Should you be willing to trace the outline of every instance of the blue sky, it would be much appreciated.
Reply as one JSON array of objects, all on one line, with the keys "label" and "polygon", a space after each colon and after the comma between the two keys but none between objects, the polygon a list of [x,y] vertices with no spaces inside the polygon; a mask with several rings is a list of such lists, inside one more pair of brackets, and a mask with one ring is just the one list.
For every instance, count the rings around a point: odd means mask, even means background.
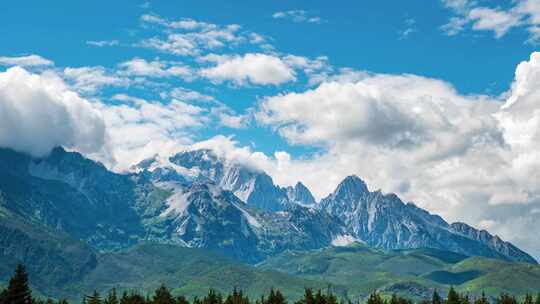
[{"label": "blue sky", "polygon": [[[4,43],[0,44],[0,54],[7,56],[38,54],[53,61],[59,67],[101,66],[110,67],[135,57],[151,60],[157,57],[164,60],[186,60],[186,56],[179,56],[131,46],[143,37],[148,37],[160,29],[141,28],[141,14],[154,14],[170,20],[188,18],[220,25],[239,24],[242,28],[266,36],[279,52],[313,58],[327,55],[329,65],[379,73],[410,73],[448,81],[463,94],[487,94],[496,95],[508,90],[516,64],[527,57],[535,48],[535,44],[527,43],[527,32],[515,28],[499,39],[494,39],[492,32],[465,31],[456,36],[448,36],[440,29],[453,14],[441,1],[410,1],[406,2],[384,1],[340,1],[331,3],[327,1],[299,1],[256,3],[249,1],[156,1],[148,2],[122,1],[93,1],[82,3],[59,1],[52,4],[39,1],[19,1],[3,5],[0,15],[1,20],[0,34]],[[252,107],[258,97],[276,94],[285,90],[292,91],[305,90],[305,83],[294,83],[283,86],[256,86],[248,88],[231,88],[226,85],[212,86],[221,101],[237,111]],[[215,133],[235,134],[237,139],[246,144],[251,143],[264,136],[264,141],[257,141],[257,148],[268,153],[287,148],[294,155],[312,150],[305,147],[289,146],[280,137],[258,127],[247,130],[202,130],[199,135],[202,139]],[[274,13],[303,9],[308,17],[319,17],[321,22],[314,23],[272,18]],[[87,41],[118,41],[119,45],[111,47],[98,47],[87,44]],[[233,50],[216,50],[217,53],[258,52],[249,46]],[[187,85],[191,88],[203,91],[208,84],[197,81]],[[495,4],[490,1],[491,7],[509,7],[508,0]],[[140,92],[129,91],[130,95],[138,96]]]},{"label": "blue sky", "polygon": [[[19,1],[14,3],[4,4],[0,14],[2,24],[1,31],[3,43],[0,47],[2,54],[11,55],[35,53],[54,60],[59,66],[100,65],[112,65],[135,56],[152,58],[155,53],[127,47],[97,49],[84,43],[89,40],[117,40],[127,42],[136,40],[137,32],[141,32],[139,19],[142,13],[154,13],[170,19],[190,18],[220,24],[237,23],[250,30],[273,38],[273,42],[281,51],[311,57],[328,56],[333,65],[383,73],[410,73],[443,79],[453,83],[462,93],[482,93],[488,90],[498,93],[507,90],[516,64],[525,58],[535,49],[535,45],[526,43],[527,33],[515,28],[500,39],[494,39],[492,32],[478,32],[468,31],[452,37],[445,35],[440,29],[453,13],[438,1],[409,1],[405,2],[385,1],[339,1],[330,3],[326,1],[296,1],[260,3],[249,1],[152,1],[149,8],[142,8],[140,3],[132,1],[93,1],[85,3],[74,3],[70,1],[58,1],[53,4],[36,1]],[[325,21],[320,24],[286,22],[271,17],[276,11],[307,10],[310,15],[321,17]],[[400,39],[401,33],[408,28],[407,19],[415,19],[414,30],[406,39]],[[492,7],[509,6],[509,1],[488,1]]]},{"label": "blue sky", "polygon": [[79,151],[121,172],[141,160],[156,154],[166,155],[182,149],[211,148],[224,157],[267,171],[282,186],[302,180],[318,198],[328,195],[345,175],[356,174],[366,180],[370,188],[393,192],[452,221],[461,220],[499,234],[540,257],[540,242],[533,233],[540,208],[540,54],[535,52],[540,41],[540,0],[496,1],[436,0],[428,1],[94,1],[11,1],[0,4],[0,145],[43,157],[57,144]]}]

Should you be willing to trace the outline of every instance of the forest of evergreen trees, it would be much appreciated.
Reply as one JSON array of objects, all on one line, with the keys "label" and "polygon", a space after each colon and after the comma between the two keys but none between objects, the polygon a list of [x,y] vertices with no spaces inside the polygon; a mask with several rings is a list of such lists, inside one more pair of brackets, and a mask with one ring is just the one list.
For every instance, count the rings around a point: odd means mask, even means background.
[{"label": "forest of evergreen trees", "polygon": [[[195,297],[191,302],[184,296],[174,297],[166,286],[162,285],[150,296],[143,296],[135,292],[124,292],[120,295],[113,289],[103,296],[96,291],[89,295],[83,297],[81,304],[253,304],[288,304],[287,300],[279,290],[271,289],[268,294],[252,301],[239,290],[234,289],[230,294],[224,296],[211,289],[205,297],[199,298]],[[24,266],[18,265],[6,289],[0,291],[0,304],[70,304],[67,300],[38,299],[33,298],[28,279]],[[519,301],[512,295],[502,294],[491,302],[484,294],[474,300],[467,295],[456,292],[454,288],[450,288],[446,298],[441,297],[438,292],[434,291],[431,300],[422,300],[417,304],[488,304],[492,303],[499,304],[540,304],[540,292],[534,300],[532,295],[527,294],[523,301]],[[311,289],[305,289],[304,296],[293,304],[354,304],[350,301],[338,300],[336,295],[329,291],[325,292],[319,290],[315,292]],[[413,301],[394,294],[387,298],[376,292],[372,292],[364,304],[414,304]]]}]

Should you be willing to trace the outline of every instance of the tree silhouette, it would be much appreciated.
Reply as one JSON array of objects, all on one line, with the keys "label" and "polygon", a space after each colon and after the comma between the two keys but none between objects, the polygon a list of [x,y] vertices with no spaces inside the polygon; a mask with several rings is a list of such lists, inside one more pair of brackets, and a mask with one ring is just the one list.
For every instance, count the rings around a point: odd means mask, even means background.
[{"label": "tree silhouette", "polygon": [[12,304],[31,304],[32,302],[31,290],[30,290],[28,282],[28,276],[25,269],[23,265],[19,264],[16,268],[15,272],[11,279],[10,279],[6,294],[6,299],[7,303]]},{"label": "tree silhouette", "polygon": [[94,291],[92,295],[88,296],[86,296],[83,302],[87,304],[102,304],[102,301],[99,292],[95,291]]}]

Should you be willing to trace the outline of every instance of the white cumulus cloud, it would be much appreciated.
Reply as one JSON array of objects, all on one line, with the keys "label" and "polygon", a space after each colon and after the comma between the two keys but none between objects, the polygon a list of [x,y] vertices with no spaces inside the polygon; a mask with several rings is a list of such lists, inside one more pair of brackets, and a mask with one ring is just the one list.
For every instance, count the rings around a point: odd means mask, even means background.
[{"label": "white cumulus cloud", "polygon": [[295,71],[281,59],[275,56],[258,53],[249,53],[242,56],[238,56],[226,57],[228,56],[212,57],[217,62],[215,66],[203,69],[199,72],[202,76],[216,82],[231,81],[238,85],[245,85],[249,84],[262,85],[276,85],[295,80]]},{"label": "white cumulus cloud", "polygon": [[0,73],[0,146],[27,153],[36,157],[46,156],[56,145],[79,150],[84,153],[91,153],[100,151],[104,147],[106,140],[106,132],[104,120],[99,112],[87,101],[68,89],[61,79],[53,73],[33,74],[20,67],[14,67]]}]

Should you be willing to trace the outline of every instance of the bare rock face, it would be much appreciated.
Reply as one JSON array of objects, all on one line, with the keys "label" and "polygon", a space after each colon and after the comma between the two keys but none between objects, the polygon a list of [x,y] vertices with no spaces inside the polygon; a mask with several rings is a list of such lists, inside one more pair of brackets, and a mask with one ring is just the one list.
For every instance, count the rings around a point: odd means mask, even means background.
[{"label": "bare rock face", "polygon": [[[440,217],[415,206],[411,203],[405,204],[395,194],[384,194],[380,191],[371,192],[363,181],[355,176],[346,177],[331,194],[317,203],[308,188],[301,183],[285,188],[275,185],[269,174],[245,165],[221,159],[209,150],[186,151],[165,159],[156,157],[143,161],[129,174],[117,174],[79,154],[57,148],[47,158],[35,159],[14,151],[0,148],[0,224],[9,222],[15,217],[29,227],[60,233],[70,238],[81,241],[96,251],[107,251],[130,247],[147,241],[208,249],[220,252],[246,262],[255,263],[286,250],[309,250],[332,246],[342,246],[358,240],[372,247],[386,249],[433,248],[465,254],[536,263],[534,259],[518,248],[485,231],[479,231],[463,223],[449,224]],[[16,243],[10,243],[10,252],[17,252]],[[16,226],[12,235],[18,235]]]},{"label": "bare rock face", "polygon": [[411,203],[405,204],[394,194],[384,194],[380,191],[370,192],[364,182],[356,176],[349,176],[343,180],[332,194],[320,201],[319,208],[342,220],[355,237],[374,247],[386,249],[433,248],[447,250],[472,256],[476,255],[525,262],[536,263],[535,259],[511,244],[491,235],[486,231],[479,231],[463,223],[455,223],[450,225],[439,216],[431,214]]}]

